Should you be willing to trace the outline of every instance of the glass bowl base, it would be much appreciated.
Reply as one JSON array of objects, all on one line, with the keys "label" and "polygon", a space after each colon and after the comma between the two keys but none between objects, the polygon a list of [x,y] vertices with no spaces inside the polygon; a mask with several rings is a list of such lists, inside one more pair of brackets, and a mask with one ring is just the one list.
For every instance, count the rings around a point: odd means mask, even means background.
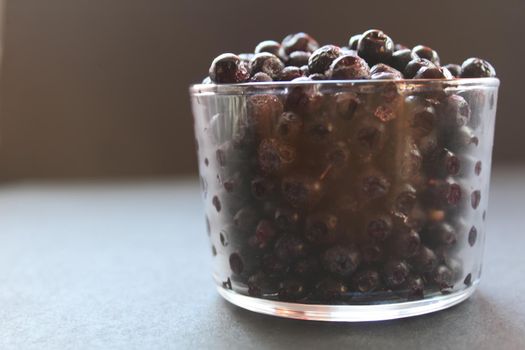
[{"label": "glass bowl base", "polygon": [[291,303],[269,300],[242,295],[232,290],[221,287],[217,287],[219,294],[225,299],[231,303],[245,309],[259,313],[294,319],[319,321],[350,322],[375,321],[395,319],[421,315],[445,309],[455,305],[469,298],[475,291],[477,283],[473,283],[471,286],[459,291],[445,295],[439,295],[420,300],[413,301],[367,305],[326,305]]}]

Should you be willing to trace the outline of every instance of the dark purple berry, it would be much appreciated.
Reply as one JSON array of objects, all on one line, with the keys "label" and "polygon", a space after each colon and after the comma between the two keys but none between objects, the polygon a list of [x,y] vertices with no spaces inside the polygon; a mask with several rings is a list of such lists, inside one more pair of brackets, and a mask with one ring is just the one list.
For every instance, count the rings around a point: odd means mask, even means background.
[{"label": "dark purple berry", "polygon": [[335,110],[337,115],[341,118],[348,121],[352,119],[358,107],[361,102],[355,93],[347,92],[341,92],[335,94],[334,99]]},{"label": "dark purple berry", "polygon": [[294,51],[288,56],[287,65],[290,66],[302,67],[303,66],[308,66],[308,61],[310,57],[311,53],[310,52],[298,51]]},{"label": "dark purple berry", "polygon": [[411,125],[416,133],[420,137],[426,136],[430,134],[434,128],[435,123],[436,119],[436,116],[433,110],[425,109],[421,111],[414,114]]},{"label": "dark purple berry", "polygon": [[440,65],[440,60],[438,55],[436,51],[435,51],[429,47],[421,45],[417,45],[412,49],[412,53],[418,57],[420,58],[429,60],[429,61],[438,66]]},{"label": "dark purple berry", "polygon": [[442,68],[435,66],[424,66],[419,69],[414,77],[414,79],[452,79],[453,77],[450,72],[444,68]]},{"label": "dark purple berry", "polygon": [[256,211],[248,207],[243,207],[235,214],[233,218],[233,222],[236,228],[242,231],[251,231],[256,224],[258,220]]},{"label": "dark purple berry", "polygon": [[416,271],[423,273],[427,273],[433,271],[436,267],[438,263],[437,257],[433,251],[425,246],[421,246],[418,251],[411,259],[412,265]]},{"label": "dark purple berry", "polygon": [[439,266],[438,266],[433,275],[433,279],[434,281],[438,286],[441,290],[446,289],[452,288],[453,273],[451,269],[446,266],[442,265],[441,265]]},{"label": "dark purple berry", "polygon": [[270,76],[274,80],[278,80],[280,74],[284,67],[284,65],[280,59],[276,56],[270,53],[264,52],[255,55],[250,62],[250,70],[252,75],[261,72],[265,73]]},{"label": "dark purple berry", "polygon": [[286,234],[279,239],[275,244],[274,250],[275,254],[280,260],[285,261],[291,261],[296,260],[305,256],[307,252],[307,246],[305,242],[299,237],[291,234]]},{"label": "dark purple berry", "polygon": [[370,69],[366,61],[359,57],[350,55],[345,55],[339,57],[332,62],[328,75],[331,79],[336,80],[343,80],[366,79],[370,79]]},{"label": "dark purple berry", "polygon": [[410,271],[407,263],[401,260],[391,260],[386,263],[383,268],[383,278],[386,285],[392,288],[397,287],[401,285],[406,281]]},{"label": "dark purple berry", "polygon": [[243,261],[241,257],[238,253],[232,253],[229,258],[229,264],[231,269],[233,273],[237,274],[241,274],[244,269],[244,265]]},{"label": "dark purple berry", "polygon": [[273,239],[276,234],[275,230],[272,224],[267,220],[261,220],[257,225],[252,241],[251,239],[252,246],[261,249],[265,249]]},{"label": "dark purple berry", "polygon": [[240,57],[230,53],[226,53],[221,55],[220,55],[214,59],[209,69],[209,77],[214,83],[223,84],[240,83],[249,80],[249,72],[241,62]]},{"label": "dark purple berry", "polygon": [[422,67],[436,67],[433,63],[428,60],[419,58],[417,58],[412,60],[407,64],[403,73],[404,73],[404,77],[407,79],[411,79],[415,77],[415,76]]},{"label": "dark purple berry", "polygon": [[491,77],[495,77],[496,75],[495,69],[493,67],[490,63],[484,60],[477,58],[469,58],[462,63],[461,68],[461,73],[460,78],[472,78]]},{"label": "dark purple berry", "polygon": [[292,209],[284,208],[280,208],[275,211],[274,219],[276,224],[279,229],[286,231],[292,231],[296,229],[301,219],[300,214],[296,211]]},{"label": "dark purple berry", "polygon": [[330,117],[323,116],[319,116],[321,117],[316,117],[309,120],[305,127],[307,132],[308,137],[307,141],[317,143],[325,142],[329,140],[331,136],[334,131],[334,125]]},{"label": "dark purple berry", "polygon": [[258,161],[260,169],[265,173],[272,174],[282,171],[295,160],[296,153],[294,148],[275,139],[264,139],[260,144],[258,148]]},{"label": "dark purple berry", "polygon": [[424,281],[421,277],[413,275],[409,275],[406,282],[407,297],[409,300],[413,300],[422,299],[424,296]]},{"label": "dark purple berry", "polygon": [[315,287],[315,296],[319,299],[325,301],[336,301],[341,299],[348,292],[348,288],[343,282],[330,278],[326,278],[318,283]]},{"label": "dark purple berry", "polygon": [[390,80],[403,79],[403,74],[396,69],[387,65],[383,63],[379,63],[375,65],[370,69],[371,79],[376,80]]},{"label": "dark purple berry", "polygon": [[429,165],[435,173],[439,174],[448,175],[457,175],[461,168],[461,164],[459,158],[452,152],[445,148],[443,149],[437,150],[430,156],[428,160],[430,164]]},{"label": "dark purple berry", "polygon": [[[300,84],[290,88],[286,98],[286,109],[300,114],[301,115],[307,114],[311,113],[316,112],[318,103],[318,95],[315,91],[314,87],[309,84]],[[293,80],[292,83],[301,83],[312,82],[312,79],[305,77],[300,77]]]},{"label": "dark purple berry", "polygon": [[335,59],[341,55],[341,50],[338,46],[330,45],[325,45],[314,51],[309,58],[308,65],[310,74],[317,73],[324,73],[330,66]]},{"label": "dark purple berry", "polygon": [[352,36],[351,36],[349,40],[348,45],[349,49],[353,50],[357,50],[358,46],[359,39],[361,38],[361,34],[357,34]]},{"label": "dark purple berry", "polygon": [[448,64],[444,66],[444,67],[448,69],[448,70],[455,78],[459,78],[461,73],[461,66],[457,64]]},{"label": "dark purple berry", "polygon": [[457,205],[460,201],[462,197],[462,191],[460,186],[456,183],[450,180],[444,181],[436,180],[432,179],[428,181],[428,185],[430,192],[434,194],[436,200],[440,201],[445,204],[450,205]]},{"label": "dark purple berry", "polygon": [[471,110],[466,100],[462,97],[458,95],[450,95],[443,100],[438,106],[438,111],[445,122],[449,125],[456,127],[461,127],[467,124],[470,119]]},{"label": "dark purple berry", "polygon": [[361,261],[361,256],[358,250],[352,246],[345,246],[337,245],[325,251],[320,259],[325,270],[335,275],[342,277],[349,277],[357,268]]},{"label": "dark purple berry", "polygon": [[392,221],[390,217],[385,215],[377,218],[375,218],[369,221],[366,228],[366,232],[369,237],[377,241],[383,241],[387,239],[390,235],[392,230]]},{"label": "dark purple berry", "polygon": [[306,288],[305,284],[301,281],[296,279],[288,279],[279,283],[278,290],[278,295],[280,300],[292,301],[296,301],[302,298],[306,295]]},{"label": "dark purple berry", "polygon": [[270,53],[276,56],[280,55],[279,54],[279,50],[281,46],[280,43],[277,42],[273,40],[267,40],[260,42],[256,47],[254,51],[255,54],[257,54],[265,52]]},{"label": "dark purple berry", "polygon": [[322,188],[321,183],[314,180],[301,177],[287,177],[282,181],[281,190],[284,198],[293,208],[309,208],[316,204],[320,197]]},{"label": "dark purple berry", "polygon": [[266,137],[272,134],[275,123],[277,119],[283,112],[283,105],[281,101],[277,96],[268,94],[252,95],[247,100],[247,126],[252,130],[260,137]]},{"label": "dark purple berry", "polygon": [[366,152],[374,152],[379,151],[383,147],[384,143],[384,138],[383,136],[384,132],[382,126],[365,126],[357,131],[356,139],[358,146]]},{"label": "dark purple berry", "polygon": [[260,297],[267,294],[271,294],[275,292],[276,288],[271,278],[269,278],[266,274],[262,272],[258,272],[248,278],[247,284],[248,288],[248,295],[255,297]]},{"label": "dark purple berry", "polygon": [[421,240],[419,235],[415,230],[411,230],[407,232],[400,232],[394,237],[394,241],[392,244],[395,254],[399,256],[404,258],[408,258],[414,256],[418,251],[420,247]]},{"label": "dark purple berry", "polygon": [[389,191],[390,187],[390,183],[387,178],[382,175],[376,174],[378,175],[372,175],[366,176],[362,179],[361,184],[361,189],[365,196],[369,199],[374,199],[382,197],[386,195]]},{"label": "dark purple berry", "polygon": [[284,38],[281,44],[286,55],[290,55],[293,52],[297,51],[312,52],[316,50],[320,45],[312,37],[305,33],[299,32],[301,33],[291,34]]},{"label": "dark purple berry", "polygon": [[319,214],[314,216],[307,219],[306,224],[304,235],[306,239],[310,242],[318,244],[331,243],[335,242],[337,232],[336,232],[338,221],[337,217],[331,214]]},{"label": "dark purple berry", "polygon": [[400,72],[404,72],[407,65],[410,61],[417,58],[417,56],[413,54],[411,50],[409,49],[401,49],[403,50],[398,50],[393,53],[391,59],[390,63],[393,68]]},{"label": "dark purple berry", "polygon": [[376,263],[382,261],[384,257],[384,251],[382,247],[378,245],[372,244],[366,244],[362,246],[361,247],[362,259],[364,263],[370,264],[371,263]]},{"label": "dark purple berry", "polygon": [[251,181],[251,190],[254,197],[258,199],[266,199],[272,195],[275,189],[275,185],[272,181],[265,177],[258,177]]},{"label": "dark purple berry", "polygon": [[318,259],[312,256],[300,260],[295,263],[292,270],[296,275],[307,278],[311,278],[315,275],[320,271],[320,267]]},{"label": "dark purple berry", "polygon": [[221,203],[218,197],[218,196],[215,195],[212,199],[212,203],[215,208],[217,211],[218,212],[222,211],[221,210]]},{"label": "dark purple berry", "polygon": [[394,51],[394,44],[391,38],[381,31],[379,30],[368,30],[362,34],[358,42],[357,49],[358,55],[367,61],[368,65],[374,65],[378,63],[388,63]]},{"label": "dark purple berry", "polygon": [[355,274],[352,279],[356,290],[362,293],[368,293],[373,291],[379,287],[380,283],[380,278],[379,274],[376,270],[368,269],[366,270],[360,271]]},{"label": "dark purple berry", "polygon": [[287,264],[280,259],[274,254],[265,254],[262,259],[262,267],[265,272],[272,276],[278,276],[283,274],[287,272],[288,268],[288,264]]},{"label": "dark purple berry", "polygon": [[290,81],[299,77],[303,76],[303,73],[300,68],[293,66],[288,66],[283,69],[279,75],[279,80],[284,81]]},{"label": "dark purple berry", "polygon": [[481,197],[481,192],[478,190],[476,190],[471,193],[471,204],[473,209],[477,209],[480,203]]},{"label": "dark purple berry", "polygon": [[397,195],[395,199],[394,206],[394,212],[399,213],[406,216],[411,212],[414,207],[416,203],[416,190],[411,186],[406,186],[406,188]]},{"label": "dark purple berry", "polygon": [[451,225],[444,223],[439,224],[435,225],[428,228],[426,233],[424,236],[424,240],[429,243],[436,246],[444,245],[445,246],[451,246],[455,244],[457,240],[457,233]]},{"label": "dark purple berry", "polygon": [[279,118],[276,131],[279,137],[287,141],[295,141],[299,137],[302,132],[303,126],[303,119],[298,115],[292,112],[284,112]]},{"label": "dark purple berry", "polygon": [[474,246],[475,242],[476,244],[477,236],[477,230],[473,225],[469,232],[468,237],[468,242],[470,246]]},{"label": "dark purple berry", "polygon": [[270,82],[274,80],[267,74],[262,72],[258,72],[250,78],[250,82]]}]

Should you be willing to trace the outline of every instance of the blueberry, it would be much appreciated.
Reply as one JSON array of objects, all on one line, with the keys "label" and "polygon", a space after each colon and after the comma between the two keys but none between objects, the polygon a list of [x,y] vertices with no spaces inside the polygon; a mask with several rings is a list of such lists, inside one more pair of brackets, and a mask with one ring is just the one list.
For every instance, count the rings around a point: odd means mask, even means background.
[{"label": "blueberry", "polygon": [[283,171],[295,160],[296,153],[294,148],[275,139],[264,139],[260,144],[258,148],[258,163],[261,170],[268,174],[274,174]]},{"label": "blueberry", "polygon": [[435,200],[444,204],[449,205],[457,205],[460,201],[462,197],[462,190],[460,186],[456,183],[451,180],[443,181],[432,179],[428,181],[428,187],[430,191],[433,195]]},{"label": "blueberry", "polygon": [[244,268],[244,264],[242,259],[239,253],[232,253],[229,258],[229,264],[231,269],[234,274],[240,274],[243,272]]},{"label": "blueberry", "polygon": [[461,73],[461,66],[457,64],[448,64],[444,66],[444,67],[448,69],[448,70],[455,78],[459,78]]},{"label": "blueberry", "polygon": [[303,120],[300,116],[295,113],[291,112],[283,112],[279,118],[276,131],[277,135],[282,139],[286,141],[292,142],[296,140],[301,134],[303,129]]},{"label": "blueberry", "polygon": [[321,183],[315,180],[303,177],[289,176],[282,180],[281,189],[284,198],[293,208],[311,208],[320,199],[322,192],[322,188]]},{"label": "blueberry", "polygon": [[390,62],[391,66],[400,72],[404,72],[406,67],[409,62],[417,58],[417,56],[409,49],[400,49],[402,50],[398,50],[393,53]]},{"label": "blueberry", "polygon": [[421,45],[417,45],[412,49],[412,53],[418,57],[421,58],[429,60],[429,61],[438,66],[440,65],[440,60],[438,55],[436,51],[435,51],[429,47]]},{"label": "blueberry", "polygon": [[360,79],[366,79],[370,78],[370,70],[368,65],[366,61],[359,57],[350,55],[345,55],[339,57],[333,61],[331,65],[329,70],[328,75],[331,79],[337,80]]},{"label": "blueberry", "polygon": [[466,125],[470,119],[471,110],[468,103],[462,96],[454,94],[447,97],[441,101],[438,105],[438,111],[443,121],[448,125],[454,127],[460,127]]},{"label": "blueberry", "polygon": [[361,190],[364,194],[366,198],[370,199],[374,199],[379,198],[385,196],[389,192],[390,188],[390,183],[387,178],[379,174],[374,175],[368,175],[364,177],[361,181]]},{"label": "blueberry", "polygon": [[365,126],[357,130],[356,137],[355,137],[357,144],[358,149],[360,149],[365,153],[371,153],[376,152],[382,149],[384,145],[385,141],[384,134],[384,128],[382,125],[378,126],[374,126]]},{"label": "blueberry", "polygon": [[254,236],[252,236],[251,243],[253,247],[261,249],[265,249],[273,239],[276,234],[275,230],[272,224],[267,220],[261,220],[257,225]]},{"label": "blueberry", "polygon": [[267,74],[262,72],[261,72],[259,72],[255,74],[250,78],[250,82],[270,82],[274,80]]},{"label": "blueberry", "polygon": [[293,66],[289,66],[284,68],[281,72],[279,76],[279,80],[284,81],[290,81],[299,77],[303,76],[303,73],[300,68]]},{"label": "blueberry", "polygon": [[481,197],[481,192],[478,190],[476,190],[471,193],[471,205],[473,209],[477,209],[480,203]]},{"label": "blueberry", "polygon": [[277,258],[283,261],[291,261],[296,260],[305,256],[307,252],[307,246],[305,242],[299,237],[295,235],[289,234],[284,234],[275,244],[274,251]]},{"label": "blueberry", "polygon": [[475,242],[476,244],[477,236],[477,229],[473,226],[472,226],[469,232],[468,237],[468,242],[470,246],[474,246]]},{"label": "blueberry", "polygon": [[441,290],[446,289],[452,288],[453,273],[451,269],[446,266],[442,265],[439,265],[435,271],[432,276],[434,281],[438,286]]},{"label": "blueberry", "polygon": [[270,53],[264,52],[255,55],[250,62],[250,70],[252,75],[261,72],[265,73],[270,76],[274,80],[278,80],[280,74],[284,67],[284,65],[280,59],[276,56]]},{"label": "blueberry", "polygon": [[310,74],[309,69],[307,65],[307,64],[300,66],[301,71],[303,72],[303,76],[308,77]]},{"label": "blueberry", "polygon": [[349,49],[353,50],[357,50],[358,46],[359,39],[361,38],[361,34],[357,34],[350,37],[348,45]]},{"label": "blueberry", "polygon": [[352,280],[356,290],[362,293],[368,293],[373,291],[377,289],[380,285],[380,277],[379,273],[375,270],[371,269],[367,269],[358,272],[353,276]]},{"label": "blueberry", "polygon": [[337,237],[337,229],[338,219],[335,215],[323,213],[324,214],[319,214],[309,217],[306,221],[306,225],[304,235],[306,239],[310,242],[318,244],[333,243]]},{"label": "blueberry", "polygon": [[255,54],[257,54],[265,52],[270,53],[276,56],[278,56],[281,45],[277,42],[272,40],[266,40],[261,42],[256,46],[256,47],[254,51]]},{"label": "blueberry", "polygon": [[452,79],[453,77],[449,71],[445,68],[441,68],[436,66],[424,66],[419,69],[414,77],[414,79]]},{"label": "blueberry", "polygon": [[248,207],[244,207],[237,211],[233,218],[233,222],[236,228],[240,230],[245,232],[247,231],[251,231],[256,224],[258,220],[256,211]]},{"label": "blueberry", "polygon": [[275,211],[274,220],[278,228],[285,231],[292,231],[296,229],[301,219],[300,213],[292,209],[286,208],[279,208]]},{"label": "blueberry", "polygon": [[213,61],[209,69],[209,77],[214,83],[223,84],[240,83],[249,80],[249,74],[245,66],[241,63],[241,59],[237,56],[233,54],[229,53],[225,53],[216,57]]},{"label": "blueberry", "polygon": [[271,294],[275,292],[276,288],[271,278],[267,276],[264,272],[257,272],[257,273],[249,277],[247,282],[248,290],[248,295],[255,297],[260,297],[264,295]]},{"label": "blueberry", "polygon": [[348,291],[347,286],[341,281],[330,278],[326,278],[316,284],[315,289],[315,296],[319,299],[323,301],[336,301],[341,299],[345,296]]},{"label": "blueberry", "polygon": [[251,191],[253,196],[257,199],[266,199],[274,193],[275,187],[274,183],[266,177],[255,177],[251,182]]},{"label": "blueberry", "polygon": [[454,228],[450,225],[446,223],[440,223],[440,224],[432,226],[427,229],[427,232],[424,237],[424,240],[428,242],[433,245],[442,246],[451,246],[455,244],[457,240],[457,234]]},{"label": "blueberry", "polygon": [[285,274],[288,270],[288,265],[280,259],[274,254],[265,254],[262,259],[262,267],[264,271],[270,276],[279,276]]},{"label": "blueberry", "polygon": [[415,76],[422,67],[436,67],[429,60],[418,58],[412,60],[407,64],[403,73],[404,73],[404,77],[407,79],[411,79],[415,77]]},{"label": "blueberry", "polygon": [[377,241],[383,241],[387,239],[390,235],[392,231],[392,221],[390,217],[386,215],[384,215],[373,219],[369,221],[366,227],[366,232],[369,237]]},{"label": "blueberry", "polygon": [[275,122],[279,115],[281,115],[283,111],[283,105],[281,101],[277,96],[268,94],[259,94],[248,97],[247,101],[247,127],[260,137],[266,137],[273,133]]},{"label": "blueberry", "polygon": [[316,40],[312,38],[312,37],[305,33],[299,32],[301,33],[291,34],[284,38],[281,44],[286,55],[290,55],[293,52],[297,51],[312,52],[316,50],[319,46]]},{"label": "blueberry", "polygon": [[422,299],[424,296],[424,280],[420,277],[416,275],[409,275],[407,279],[406,284],[407,298],[410,300]]},{"label": "blueberry", "polygon": [[383,278],[386,285],[393,288],[398,287],[404,283],[409,275],[410,270],[408,265],[405,261],[401,260],[391,260],[386,263],[383,268]]},{"label": "blueberry", "polygon": [[408,185],[395,197],[394,206],[394,212],[401,214],[405,216],[409,215],[416,203],[417,199],[416,194],[416,190],[412,186]]},{"label": "blueberry", "polygon": [[278,295],[280,300],[291,301],[296,301],[302,299],[306,294],[306,288],[305,283],[297,279],[288,279],[279,283],[278,290]]},{"label": "blueberry", "polygon": [[348,147],[345,142],[341,141],[333,145],[328,148],[325,155],[326,161],[329,167],[341,168],[345,166],[349,157],[349,151]]},{"label": "blueberry", "polygon": [[325,270],[337,276],[344,277],[350,276],[358,267],[361,261],[361,256],[358,250],[352,246],[346,246],[338,245],[330,248],[325,251],[320,259]]},{"label": "blueberry", "polygon": [[220,200],[216,194],[212,199],[212,203],[215,208],[217,212],[220,212],[222,207]]},{"label": "blueberry", "polygon": [[384,256],[384,249],[380,246],[376,244],[368,243],[361,246],[362,259],[364,263],[371,264],[379,262],[383,260]]},{"label": "blueberry", "polygon": [[362,34],[358,42],[357,49],[358,55],[367,61],[368,65],[374,65],[378,63],[388,63],[394,51],[394,44],[391,38],[381,31],[379,30],[368,30]]},{"label": "blueberry", "polygon": [[451,151],[445,148],[437,150],[430,156],[428,160],[432,169],[435,174],[450,175],[457,175],[461,168],[461,164],[459,158]]},{"label": "blueberry", "polygon": [[322,115],[323,116],[318,116],[309,120],[305,127],[307,134],[307,142],[320,143],[325,142],[329,140],[334,131],[334,125],[332,121],[328,116]]},{"label": "blueberry", "polygon": [[294,51],[288,56],[287,65],[290,66],[302,67],[303,66],[308,65],[309,57],[310,59],[311,54],[310,52],[298,51]]},{"label": "blueberry", "polygon": [[[296,86],[290,87],[289,91],[286,97],[286,110],[291,111],[298,113],[302,115],[316,113],[319,106],[319,97],[314,86],[309,84],[300,84]],[[292,83],[299,83],[312,82],[312,79],[305,77],[300,77],[293,80],[292,79]]]},{"label": "blueberry", "polygon": [[490,63],[484,60],[477,58],[469,58],[462,63],[461,67],[461,71],[460,78],[472,78],[491,77],[495,77],[496,75],[495,69],[493,67]]},{"label": "blueberry", "polygon": [[337,116],[343,119],[348,121],[352,119],[357,109],[361,102],[355,93],[347,92],[340,92],[335,94],[334,99],[335,112]]},{"label": "blueberry", "polygon": [[292,269],[293,273],[299,276],[306,278],[311,278],[315,275],[320,271],[320,267],[318,259],[312,256],[299,260],[295,263]]},{"label": "blueberry", "polygon": [[415,230],[411,230],[407,232],[400,232],[394,237],[394,241],[392,245],[396,254],[404,258],[408,258],[414,256],[418,251],[420,247],[421,240],[419,235]]},{"label": "blueberry", "polygon": [[419,111],[412,116],[411,126],[415,132],[416,136],[421,137],[429,135],[433,130],[436,123],[436,115],[434,110],[430,108],[426,108],[420,111]]},{"label": "blueberry", "polygon": [[370,69],[371,79],[376,80],[392,80],[403,79],[403,74],[394,68],[383,63],[379,63],[375,65]]},{"label": "blueberry", "polygon": [[433,271],[437,267],[438,261],[437,257],[433,251],[425,246],[421,246],[416,254],[411,258],[411,262],[414,269],[422,273],[427,273]]},{"label": "blueberry", "polygon": [[325,45],[314,51],[309,58],[308,63],[309,71],[311,74],[316,73],[323,73],[329,68],[333,61],[341,55],[341,50],[338,46],[330,45]]},{"label": "blueberry", "polygon": [[316,73],[308,75],[309,79],[316,81],[322,80],[326,80],[328,79],[326,75],[324,74],[318,73]]}]

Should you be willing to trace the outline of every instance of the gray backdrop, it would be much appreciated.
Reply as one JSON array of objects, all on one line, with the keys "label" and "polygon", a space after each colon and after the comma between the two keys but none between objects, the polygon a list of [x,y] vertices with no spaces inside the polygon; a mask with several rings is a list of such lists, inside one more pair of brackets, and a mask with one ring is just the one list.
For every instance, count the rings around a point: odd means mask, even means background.
[{"label": "gray backdrop", "polygon": [[351,34],[373,27],[382,28],[396,40],[411,45],[422,43],[438,49],[444,62],[459,62],[470,56],[485,57],[494,64],[502,81],[499,104],[495,151],[496,164],[525,161],[523,97],[524,88],[519,85],[524,77],[524,28],[525,0],[478,1],[388,1],[362,2],[335,0],[290,2],[274,0],[259,1],[139,0],[8,0],[5,13],[4,54],[1,76],[2,103],[0,114],[0,176],[4,178],[122,176],[188,174],[196,173],[192,125],[187,87],[203,78],[213,57],[224,51],[240,52],[253,50],[256,43],[264,39],[280,39],[289,32],[306,31],[323,43],[344,44]]}]

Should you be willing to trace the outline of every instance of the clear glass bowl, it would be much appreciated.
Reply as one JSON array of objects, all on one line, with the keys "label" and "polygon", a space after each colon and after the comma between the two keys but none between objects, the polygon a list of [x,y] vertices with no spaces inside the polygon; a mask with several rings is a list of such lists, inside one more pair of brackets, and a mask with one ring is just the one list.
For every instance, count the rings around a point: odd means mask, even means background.
[{"label": "clear glass bowl", "polygon": [[479,79],[372,81],[321,81],[256,83],[232,85],[195,85],[190,88],[194,116],[200,175],[208,233],[213,257],[214,278],[221,295],[232,303],[253,311],[299,319],[343,321],[383,320],[427,313],[457,304],[473,293],[481,273],[497,95],[499,80],[494,78]]}]

